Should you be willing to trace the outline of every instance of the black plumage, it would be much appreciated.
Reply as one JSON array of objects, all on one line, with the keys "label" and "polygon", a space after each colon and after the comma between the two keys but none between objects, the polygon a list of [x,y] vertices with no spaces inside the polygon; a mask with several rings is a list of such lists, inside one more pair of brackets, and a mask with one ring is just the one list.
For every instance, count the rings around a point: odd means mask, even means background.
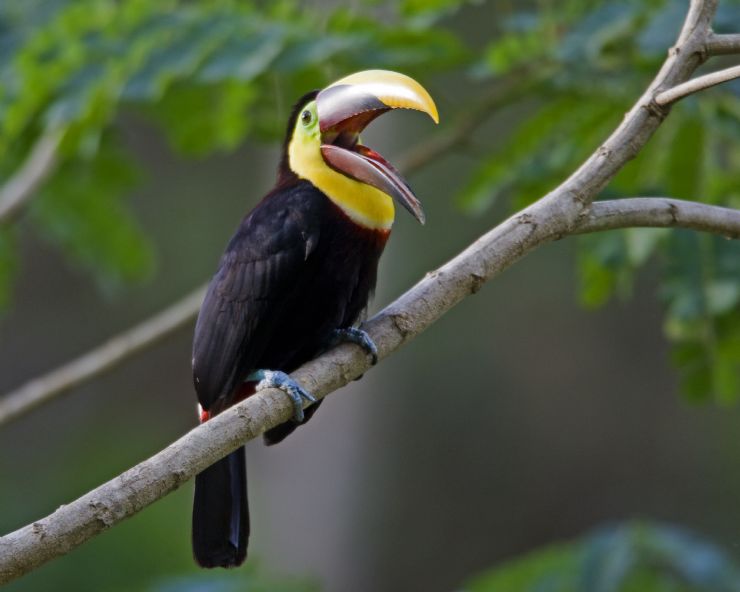
[{"label": "black plumage", "polygon": [[[289,373],[327,348],[334,329],[350,327],[359,319],[375,285],[378,261],[390,231],[365,229],[348,218],[341,209],[308,181],[298,179],[283,160],[279,170],[278,185],[244,219],[229,243],[210,284],[197,321],[193,350],[193,376],[200,405],[211,415],[220,412],[245,393],[243,383],[250,373],[259,369],[279,370]],[[245,558],[249,530],[244,453],[241,448],[197,476],[193,516],[193,547],[196,560],[204,567],[239,565]],[[266,443],[278,443],[297,426],[289,422],[265,433]],[[288,134],[294,129],[298,108],[289,119]],[[318,405],[306,409],[306,420],[313,414]],[[299,107],[312,98],[309,94],[298,103]]]},{"label": "black plumage", "polygon": [[[276,186],[243,220],[230,241],[206,293],[196,325],[193,353],[193,377],[204,421],[255,392],[259,378],[282,389],[293,399],[297,418],[301,419],[301,399],[314,399],[286,376],[333,344],[338,335],[359,344],[376,359],[375,346],[362,331],[337,331],[354,326],[365,308],[375,285],[378,261],[390,233],[395,200],[423,225],[425,219],[423,208],[405,180],[385,158],[360,142],[360,134],[376,117],[393,109],[404,108],[425,112],[437,123],[439,113],[429,93],[416,81],[400,73],[382,70],[368,70],[348,75],[323,90],[310,92],[297,102],[288,122]],[[196,476],[193,516],[193,548],[196,561],[204,567],[229,567],[241,564],[246,557],[249,531],[245,453],[242,447]],[[299,425],[291,420],[266,432],[266,444],[281,442]],[[303,412],[303,422],[311,418],[320,405],[316,402]]]},{"label": "black plumage", "polygon": [[364,229],[353,222],[327,197],[306,180],[272,192],[245,218],[229,244],[206,294],[196,325],[193,353],[194,381],[199,400],[204,409],[226,405],[236,389],[254,369],[264,368],[289,372],[319,353],[327,344],[333,329],[351,326],[365,307],[375,283],[377,264],[389,232]]}]

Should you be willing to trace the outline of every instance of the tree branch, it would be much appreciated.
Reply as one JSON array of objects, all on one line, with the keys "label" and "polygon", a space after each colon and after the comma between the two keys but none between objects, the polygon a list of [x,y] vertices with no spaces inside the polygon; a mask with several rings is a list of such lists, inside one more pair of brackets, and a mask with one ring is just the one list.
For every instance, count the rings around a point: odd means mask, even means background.
[{"label": "tree branch", "polygon": [[16,174],[6,181],[0,189],[0,224],[7,224],[14,220],[20,213],[23,207],[43,182],[53,171],[57,163],[58,155],[58,148],[63,134],[58,131],[43,135],[32,148],[26,160]]},{"label": "tree branch", "polygon": [[[673,87],[686,80],[703,59],[702,51],[716,6],[716,0],[693,0],[677,44],[651,85],[610,138],[566,181],[543,198],[494,228],[445,265],[427,276],[368,323],[366,328],[378,346],[380,358],[386,357],[423,331],[464,298],[480,289],[483,284],[538,246],[572,232],[593,210],[591,203],[601,189],[644,145],[668,112],[652,100],[660,89]],[[193,430],[156,455],[43,519],[0,538],[0,583],[11,581],[47,561],[65,553],[167,494],[208,466],[244,443],[291,417],[292,404],[280,391],[266,390],[240,403]],[[367,357],[354,346],[343,345],[319,357],[293,373],[293,377],[318,397],[323,397],[369,369]]]},{"label": "tree branch", "polygon": [[155,343],[170,333],[190,322],[196,315],[205,294],[205,286],[197,289],[181,300],[149,319],[109,340],[93,350],[43,376],[33,379],[17,389],[0,398],[0,426],[13,420],[85,381],[114,367],[129,356]]},{"label": "tree branch", "polygon": [[570,230],[593,199],[626,162],[634,157],[649,139],[668,114],[669,109],[655,102],[655,96],[665,89],[674,87],[686,81],[705,58],[705,41],[711,30],[711,23],[717,8],[717,0],[691,0],[688,13],[676,42],[655,78],[625,117],[620,125],[596,152],[591,155],[572,175],[557,188],[544,197],[541,202],[560,200],[559,212],[567,229]]},{"label": "tree branch", "polygon": [[706,51],[709,56],[725,55],[740,54],[740,34],[715,34],[713,33],[708,36],[706,43]]},{"label": "tree branch", "polygon": [[740,78],[740,65],[704,75],[675,86],[658,94],[655,98],[655,102],[659,105],[666,106],[679,100],[689,95],[733,79]]},{"label": "tree branch", "polygon": [[[42,376],[33,378],[23,385],[0,397],[0,427],[28,413],[34,409],[79,385],[109,370],[127,358],[149,347],[195,318],[203,298],[205,287],[200,287],[187,296],[131,329],[125,331],[85,354]],[[409,150],[399,158],[397,167],[407,175],[411,174],[467,139],[473,128],[473,119],[484,115],[523,91],[523,87],[515,82],[520,76],[507,81],[501,87],[497,87],[477,105],[466,111],[448,130],[446,134]]]},{"label": "tree branch", "polygon": [[607,230],[634,227],[669,227],[693,229],[721,235],[731,239],[740,239],[740,211],[723,207],[663,197],[636,197],[624,199],[594,202],[590,210],[581,223],[574,229],[574,233],[589,233]]},{"label": "tree branch", "polygon": [[[583,208],[587,208],[591,200],[601,189],[624,163],[611,156],[617,150],[625,162],[634,157],[667,114],[666,110],[652,101],[657,88],[668,87],[688,78],[701,61],[705,35],[709,35],[709,26],[716,7],[716,0],[707,2],[693,2],[677,43],[655,79],[614,133],[558,190],[578,206],[559,210],[559,214],[569,216],[564,225],[569,228],[576,224]],[[12,406],[0,404],[0,426],[12,419],[4,415],[12,409],[12,418],[18,418],[39,404],[67,391],[72,387],[105,371],[114,365],[105,363],[95,366],[91,360],[105,360],[105,356],[96,355],[104,345],[59,369],[32,381],[3,397],[0,402],[12,397]],[[432,160],[466,138],[470,132],[470,119],[463,116],[443,139],[430,142],[428,147],[412,150],[402,157],[400,169],[407,173]],[[489,109],[496,105],[499,98],[518,91],[515,82],[512,86],[506,85],[502,91],[494,90],[490,97],[482,102],[482,107]],[[142,341],[139,346],[129,351],[121,350],[115,363],[155,342],[176,326],[160,333],[152,332],[150,342]],[[83,365],[88,369],[79,375],[63,372],[66,368]],[[562,199],[554,191],[543,199]],[[31,391],[30,384],[35,384],[32,395],[22,398],[18,396]],[[44,392],[41,385],[54,385],[53,391]],[[575,181],[579,178],[588,179],[582,188]],[[190,318],[197,314],[197,307],[193,307]],[[75,380],[67,382],[63,380],[64,375]],[[33,405],[24,405],[24,399]],[[138,327],[147,326],[148,320]]]}]

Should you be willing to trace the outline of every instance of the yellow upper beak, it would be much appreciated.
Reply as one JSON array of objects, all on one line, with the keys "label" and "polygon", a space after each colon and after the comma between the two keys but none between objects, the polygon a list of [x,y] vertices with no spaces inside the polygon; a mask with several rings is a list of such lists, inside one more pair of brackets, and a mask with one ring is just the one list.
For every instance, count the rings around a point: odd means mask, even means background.
[{"label": "yellow upper beak", "polygon": [[360,93],[371,95],[377,98],[389,108],[402,108],[418,110],[428,114],[435,123],[439,123],[438,111],[434,101],[426,89],[411,77],[397,72],[377,69],[358,72],[347,76],[331,84],[327,89],[339,86],[352,86]]}]

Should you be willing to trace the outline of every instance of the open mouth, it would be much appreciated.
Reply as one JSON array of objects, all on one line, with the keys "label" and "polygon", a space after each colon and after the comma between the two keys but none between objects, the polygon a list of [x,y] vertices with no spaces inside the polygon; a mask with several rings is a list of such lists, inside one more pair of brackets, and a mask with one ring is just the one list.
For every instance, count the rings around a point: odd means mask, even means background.
[{"label": "open mouth", "polygon": [[326,163],[335,170],[356,180],[374,187],[395,199],[404,207],[421,223],[425,223],[425,216],[421,204],[401,174],[379,153],[360,143],[360,132],[376,117],[389,109],[385,108],[358,114],[337,123],[322,133],[321,153]]},{"label": "open mouth", "polygon": [[403,177],[387,160],[374,150],[360,143],[360,134],[375,118],[392,109],[399,108],[409,108],[425,111],[437,121],[436,108],[427,92],[410,78],[393,72],[379,71],[365,71],[345,78],[321,91],[316,98],[321,139],[321,151],[324,161],[334,170],[358,181],[374,187],[396,200],[420,222],[424,223],[425,217],[421,204]]}]

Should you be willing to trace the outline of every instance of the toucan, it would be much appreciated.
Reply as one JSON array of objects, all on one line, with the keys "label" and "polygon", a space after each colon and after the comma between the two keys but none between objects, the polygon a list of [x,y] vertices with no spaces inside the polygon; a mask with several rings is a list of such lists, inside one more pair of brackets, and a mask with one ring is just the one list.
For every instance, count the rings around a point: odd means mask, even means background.
[{"label": "toucan", "polygon": [[[313,415],[321,403],[289,377],[289,373],[342,340],[358,344],[377,362],[377,347],[357,324],[376,284],[378,262],[388,239],[394,219],[394,200],[423,224],[425,219],[421,204],[399,172],[379,154],[360,142],[360,133],[375,117],[395,108],[422,110],[438,123],[438,109],[428,92],[411,77],[391,71],[371,70],[351,74],[321,90],[307,93],[295,104],[289,119],[275,187],[244,217],[227,246],[205,295],[196,324],[192,357],[193,377],[202,422],[263,388],[279,388],[294,401],[294,419],[267,431],[263,438],[268,445],[278,443]],[[195,561],[202,567],[235,567],[246,559],[249,530],[245,452],[241,447],[196,476],[192,525],[192,542]]]}]

